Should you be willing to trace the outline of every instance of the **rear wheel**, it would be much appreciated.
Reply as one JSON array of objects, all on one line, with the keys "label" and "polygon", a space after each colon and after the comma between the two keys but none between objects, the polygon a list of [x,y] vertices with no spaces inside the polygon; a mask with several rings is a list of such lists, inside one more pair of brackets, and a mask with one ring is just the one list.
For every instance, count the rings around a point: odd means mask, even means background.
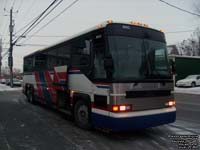
[{"label": "rear wheel", "polygon": [[29,102],[33,104],[34,104],[35,100],[34,102],[34,90],[31,88],[27,90],[27,98],[28,102]]},{"label": "rear wheel", "polygon": [[196,87],[196,83],[194,82],[192,82],[191,85],[192,87]]},{"label": "rear wheel", "polygon": [[80,128],[87,129],[91,129],[90,114],[90,108],[88,103],[84,101],[79,101],[75,104],[74,113],[74,118],[76,123]]}]

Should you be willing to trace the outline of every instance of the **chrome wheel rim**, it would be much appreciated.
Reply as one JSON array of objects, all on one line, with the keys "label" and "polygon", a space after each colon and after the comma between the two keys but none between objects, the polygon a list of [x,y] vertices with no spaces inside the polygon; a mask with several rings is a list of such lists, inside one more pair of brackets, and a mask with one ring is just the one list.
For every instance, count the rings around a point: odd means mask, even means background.
[{"label": "chrome wheel rim", "polygon": [[88,107],[85,105],[81,105],[83,106],[80,106],[78,110],[78,114],[77,114],[79,122],[81,122],[83,124],[87,124],[88,122]]}]

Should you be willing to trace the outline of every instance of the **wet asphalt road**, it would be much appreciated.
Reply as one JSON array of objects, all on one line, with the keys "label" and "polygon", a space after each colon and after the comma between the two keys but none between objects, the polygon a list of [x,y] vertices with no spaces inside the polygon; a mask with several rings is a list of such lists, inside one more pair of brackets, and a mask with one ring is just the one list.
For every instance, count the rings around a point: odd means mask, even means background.
[{"label": "wet asphalt road", "polygon": [[200,96],[181,94],[176,94],[177,104],[177,121],[173,124],[156,127],[139,131],[124,133],[107,133],[97,130],[87,131],[80,129],[74,125],[73,121],[69,120],[65,115],[53,110],[40,105],[33,105],[27,102],[25,96],[19,91],[0,92],[0,150],[87,150],[130,150],[134,149],[143,150],[147,149],[152,150],[162,149],[166,150],[171,149],[178,149],[177,144],[172,142],[169,136],[174,135],[200,135]]}]

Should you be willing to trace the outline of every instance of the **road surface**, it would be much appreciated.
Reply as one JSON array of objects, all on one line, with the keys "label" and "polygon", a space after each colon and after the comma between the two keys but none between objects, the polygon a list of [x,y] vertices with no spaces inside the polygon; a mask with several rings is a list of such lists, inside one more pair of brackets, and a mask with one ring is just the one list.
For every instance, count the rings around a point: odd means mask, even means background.
[{"label": "road surface", "polygon": [[139,150],[155,150],[159,149],[168,150],[168,149],[173,150],[178,149],[178,144],[173,142],[172,136],[177,135],[200,135],[200,121],[199,117],[200,113],[200,100],[198,95],[180,94],[176,94],[177,104],[177,121],[173,124],[156,127],[139,131],[124,133],[107,133],[97,130],[87,131],[80,129],[69,119],[63,114],[51,109],[38,105],[33,105],[27,102],[25,96],[19,91],[6,91],[0,92],[0,150],[130,150],[134,149]]}]

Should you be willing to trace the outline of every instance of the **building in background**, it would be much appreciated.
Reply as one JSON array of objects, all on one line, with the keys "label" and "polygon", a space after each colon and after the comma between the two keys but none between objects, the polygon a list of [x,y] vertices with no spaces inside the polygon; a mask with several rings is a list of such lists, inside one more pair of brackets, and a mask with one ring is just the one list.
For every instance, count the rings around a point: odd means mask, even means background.
[{"label": "building in background", "polygon": [[168,55],[180,55],[176,45],[171,45],[167,46],[167,49]]},{"label": "building in background", "polygon": [[187,56],[173,55],[169,55],[169,59],[172,60],[173,60],[175,68],[175,73],[174,78],[175,82],[178,80],[183,79],[189,75],[198,75],[196,74],[200,75],[200,57],[198,56]]}]

